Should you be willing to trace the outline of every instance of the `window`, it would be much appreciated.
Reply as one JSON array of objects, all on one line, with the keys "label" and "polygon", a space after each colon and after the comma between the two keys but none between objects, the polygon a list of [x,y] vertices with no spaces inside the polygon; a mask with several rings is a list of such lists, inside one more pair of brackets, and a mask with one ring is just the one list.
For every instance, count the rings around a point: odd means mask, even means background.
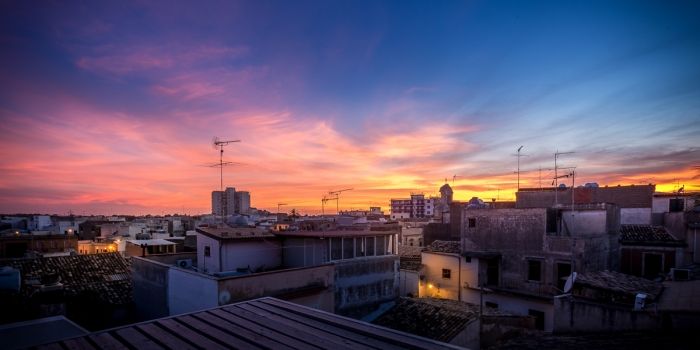
[{"label": "window", "polygon": [[541,311],[537,310],[529,309],[528,314],[535,317],[535,323],[536,329],[540,330],[544,330],[544,323],[545,313]]},{"label": "window", "polygon": [[470,256],[466,256],[465,258],[465,262],[467,263],[471,263],[472,259],[472,257]]},{"label": "window", "polygon": [[338,260],[342,259],[342,242],[341,238],[330,238],[331,252],[331,260]]},{"label": "window", "polygon": [[566,283],[566,281],[571,274],[571,264],[569,263],[561,263],[561,262],[556,264],[556,269],[557,273],[556,277],[557,287],[559,290],[563,291]]},{"label": "window", "polygon": [[534,281],[539,282],[541,281],[541,270],[542,262],[539,260],[528,260],[528,278],[526,278],[530,281]]},{"label": "window", "polygon": [[472,228],[476,226],[476,219],[474,218],[468,218],[468,227]]},{"label": "window", "polygon": [[376,255],[386,255],[387,253],[386,237],[384,236],[377,236],[376,239]]},{"label": "window", "polygon": [[210,257],[211,255],[211,251],[210,246],[205,246],[204,249],[204,256],[206,257]]},{"label": "window", "polygon": [[451,270],[449,269],[442,269],[442,278],[445,279],[451,279]]},{"label": "window", "polygon": [[684,199],[682,198],[674,198],[669,200],[669,212],[682,212],[684,209]]},{"label": "window", "polygon": [[498,309],[499,305],[498,304],[493,302],[487,302],[489,301],[485,302],[485,306],[489,308]]},{"label": "window", "polygon": [[343,238],[343,244],[342,251],[343,259],[352,259],[354,256],[353,251],[354,247],[353,238]]},{"label": "window", "polygon": [[355,238],[355,256],[357,257],[361,257],[365,255],[364,251],[363,242],[364,238],[362,237],[359,237]]},{"label": "window", "polygon": [[375,254],[375,237],[367,237],[365,238],[366,256],[374,256]]}]

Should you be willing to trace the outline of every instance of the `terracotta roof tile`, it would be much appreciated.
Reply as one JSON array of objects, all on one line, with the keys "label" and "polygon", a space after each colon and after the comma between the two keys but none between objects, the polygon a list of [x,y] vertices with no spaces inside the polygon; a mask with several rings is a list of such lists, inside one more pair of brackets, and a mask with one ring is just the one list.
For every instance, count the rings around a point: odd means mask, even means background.
[{"label": "terracotta roof tile", "polygon": [[28,259],[16,259],[0,262],[0,265],[8,265],[20,270],[23,282],[20,293],[27,296],[37,289],[25,282],[32,279],[45,284],[51,281],[57,281],[61,283],[65,291],[77,296],[90,294],[109,304],[123,305],[132,302],[132,285],[130,277],[130,269],[128,261],[118,253],[106,253],[102,254],[77,255]]},{"label": "terracotta roof tile", "polygon": [[451,340],[464,329],[466,325],[477,318],[479,307],[475,305],[451,300],[427,298],[400,298],[392,308],[376,319],[373,323],[382,326],[424,337],[440,341],[447,342]]},{"label": "terracotta roof tile", "polygon": [[450,241],[434,240],[427,248],[426,246],[426,251],[435,252],[449,253],[453,253],[460,254],[460,241]]},{"label": "terracotta roof tile", "polygon": [[622,245],[655,245],[678,246],[685,246],[685,242],[677,239],[662,226],[642,225],[621,225],[620,230],[620,236],[619,240]]}]

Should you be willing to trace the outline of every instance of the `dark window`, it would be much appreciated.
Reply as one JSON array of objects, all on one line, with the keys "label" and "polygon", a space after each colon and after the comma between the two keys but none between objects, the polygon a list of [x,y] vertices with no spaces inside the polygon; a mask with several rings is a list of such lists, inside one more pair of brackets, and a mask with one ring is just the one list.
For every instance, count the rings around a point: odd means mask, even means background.
[{"label": "dark window", "polygon": [[492,259],[487,261],[487,285],[498,286],[499,284],[499,264],[498,260]]},{"label": "dark window", "polygon": [[546,212],[546,232],[551,233],[556,233],[557,231],[557,215],[558,211],[555,209],[548,208]]},{"label": "dark window", "polygon": [[465,258],[465,262],[470,263],[471,263],[472,258],[470,256],[466,256]]},{"label": "dark window", "polygon": [[571,264],[569,263],[557,263],[556,265],[556,269],[557,273],[556,278],[557,288],[561,291],[563,291],[566,281],[571,274]]},{"label": "dark window", "polygon": [[670,199],[669,206],[669,212],[682,212],[684,209],[684,199],[682,198],[672,198],[674,199]]},{"label": "dark window", "polygon": [[490,308],[497,309],[498,309],[499,305],[497,303],[491,302],[485,302],[485,306]]},{"label": "dark window", "polygon": [[468,227],[472,228],[476,226],[476,219],[474,218],[468,218]]},{"label": "dark window", "polygon": [[211,255],[211,251],[210,246],[205,246],[204,249],[204,256],[206,257],[210,257]]},{"label": "dark window", "polygon": [[364,255],[363,239],[365,238],[361,237],[357,237],[356,239],[355,237],[355,256],[360,257],[364,256],[365,254]]},{"label": "dark window", "polygon": [[386,240],[385,236],[377,236],[376,239],[376,255],[386,255]]},{"label": "dark window", "polygon": [[528,313],[528,314],[535,317],[535,323],[536,329],[540,330],[544,330],[544,323],[545,313],[541,311],[530,309],[529,308]]},{"label": "dark window", "polygon": [[644,272],[643,273],[644,277],[649,278],[655,278],[659,276],[663,271],[663,254],[645,253],[643,255],[643,268]]},{"label": "dark window", "polygon": [[541,268],[542,264],[540,260],[528,260],[528,280],[531,281],[537,281],[537,282],[541,281]]},{"label": "dark window", "polygon": [[353,253],[354,245],[353,238],[343,238],[343,247],[342,251],[343,259],[351,259],[354,257]]},{"label": "dark window", "polygon": [[342,257],[342,242],[341,238],[330,238],[331,250],[331,260],[340,260]]},{"label": "dark window", "polygon": [[375,237],[366,237],[365,239],[366,255],[369,256],[374,256],[375,254],[375,246],[374,241],[375,243]]},{"label": "dark window", "polygon": [[442,269],[442,278],[445,279],[451,279],[451,270],[449,269]]}]

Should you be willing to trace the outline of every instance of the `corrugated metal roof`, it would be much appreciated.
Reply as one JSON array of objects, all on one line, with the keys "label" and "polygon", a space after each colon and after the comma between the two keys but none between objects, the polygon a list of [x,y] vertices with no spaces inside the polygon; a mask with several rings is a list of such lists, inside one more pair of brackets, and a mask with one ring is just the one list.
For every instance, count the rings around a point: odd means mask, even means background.
[{"label": "corrugated metal roof", "polygon": [[192,349],[196,348],[217,349],[330,349],[334,350],[353,349],[461,349],[455,346],[373,325],[368,323],[340,316],[268,297],[172,317],[159,319],[114,329],[93,333],[89,335],[40,346],[39,349],[51,349],[70,348],[93,349],[105,348],[114,349],[134,348],[141,349]]}]

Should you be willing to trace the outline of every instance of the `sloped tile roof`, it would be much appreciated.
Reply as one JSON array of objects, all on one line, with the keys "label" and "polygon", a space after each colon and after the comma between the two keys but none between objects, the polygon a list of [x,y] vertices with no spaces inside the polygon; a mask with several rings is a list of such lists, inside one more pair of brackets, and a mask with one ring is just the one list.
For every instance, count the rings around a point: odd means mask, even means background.
[{"label": "sloped tile roof", "polygon": [[88,295],[96,297],[107,304],[123,305],[132,302],[132,285],[130,277],[130,270],[128,261],[118,253],[78,255],[27,259],[17,259],[2,261],[0,265],[8,265],[20,270],[23,282],[19,293],[28,296],[36,289],[24,282],[34,279],[42,283],[53,280],[62,283],[65,291],[75,296]]},{"label": "sloped tile roof", "polygon": [[445,342],[449,342],[465,328],[470,322],[478,317],[479,306],[452,300],[427,298],[402,298],[398,299],[395,306],[376,319],[373,323],[382,326],[424,337]]},{"label": "sloped tile roof", "polygon": [[632,295],[639,293],[645,293],[649,295],[653,301],[661,292],[663,288],[663,284],[657,282],[634,276],[612,271],[598,271],[578,274],[575,281],[575,285],[588,287],[620,293]]},{"label": "sloped tile roof", "polygon": [[685,246],[685,242],[677,239],[662,226],[644,225],[620,225],[620,236],[619,240],[622,245],[652,245],[656,246],[660,245],[665,246]]},{"label": "sloped tile roof", "polygon": [[435,252],[449,253],[453,253],[460,254],[460,241],[452,241],[434,240],[426,249],[426,251]]},{"label": "sloped tile roof", "polygon": [[417,271],[419,270],[422,264],[420,259],[407,259],[401,258],[400,261],[400,269],[406,270]]},{"label": "sloped tile roof", "polygon": [[415,246],[399,245],[398,248],[398,252],[400,257],[405,258],[420,258],[423,247]]}]

